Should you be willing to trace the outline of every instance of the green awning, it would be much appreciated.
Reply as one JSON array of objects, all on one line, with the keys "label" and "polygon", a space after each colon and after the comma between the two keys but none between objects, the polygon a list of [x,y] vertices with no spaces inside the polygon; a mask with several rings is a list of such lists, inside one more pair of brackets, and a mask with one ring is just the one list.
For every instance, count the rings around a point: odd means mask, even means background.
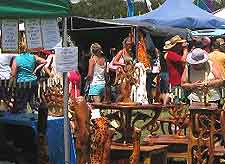
[{"label": "green awning", "polygon": [[70,13],[70,1],[68,0],[0,0],[0,17],[3,18],[20,18],[39,17],[51,17],[68,16]]}]

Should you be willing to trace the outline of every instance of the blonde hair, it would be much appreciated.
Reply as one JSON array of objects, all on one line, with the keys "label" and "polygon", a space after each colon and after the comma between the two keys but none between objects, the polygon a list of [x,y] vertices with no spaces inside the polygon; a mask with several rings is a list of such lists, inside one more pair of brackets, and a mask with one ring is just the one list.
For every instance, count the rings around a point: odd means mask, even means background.
[{"label": "blonde hair", "polygon": [[96,55],[98,56],[99,54],[103,54],[101,45],[97,43],[93,43],[90,48],[90,50],[91,56]]}]

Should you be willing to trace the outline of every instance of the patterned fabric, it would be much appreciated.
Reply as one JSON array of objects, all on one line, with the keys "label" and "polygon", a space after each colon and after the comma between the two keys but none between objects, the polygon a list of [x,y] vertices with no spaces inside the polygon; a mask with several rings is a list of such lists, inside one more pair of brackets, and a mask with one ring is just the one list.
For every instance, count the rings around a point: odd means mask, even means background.
[{"label": "patterned fabric", "polygon": [[35,55],[33,55],[29,53],[23,52],[25,53],[22,53],[18,56],[16,56],[17,72],[17,82],[27,82],[36,80],[37,78],[33,73],[33,72],[35,68],[36,60],[34,56]]}]

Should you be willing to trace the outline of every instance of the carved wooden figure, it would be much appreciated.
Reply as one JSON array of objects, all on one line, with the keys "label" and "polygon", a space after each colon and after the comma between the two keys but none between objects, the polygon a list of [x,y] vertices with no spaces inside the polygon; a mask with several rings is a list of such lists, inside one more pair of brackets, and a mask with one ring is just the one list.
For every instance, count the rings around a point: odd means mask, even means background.
[{"label": "carved wooden figure", "polygon": [[90,163],[90,120],[90,115],[89,111],[88,106],[84,97],[78,97],[73,99],[71,104],[70,107],[70,111],[73,117],[72,119],[74,123],[75,127],[74,131],[76,136],[76,141],[77,159],[77,164],[81,164]]}]

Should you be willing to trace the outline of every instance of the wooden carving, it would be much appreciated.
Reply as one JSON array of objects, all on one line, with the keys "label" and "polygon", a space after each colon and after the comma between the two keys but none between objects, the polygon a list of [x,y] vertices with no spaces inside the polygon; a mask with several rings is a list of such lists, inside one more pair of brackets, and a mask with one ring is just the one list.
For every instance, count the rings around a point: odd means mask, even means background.
[{"label": "wooden carving", "polygon": [[138,83],[139,79],[140,70],[135,65],[130,62],[128,62],[123,68],[121,67],[118,68],[116,72],[116,74],[115,85],[119,85],[120,89],[120,94],[117,100],[117,102],[130,103],[132,103],[132,101],[130,97],[131,95],[131,91],[132,85],[134,85]]},{"label": "wooden carving", "polygon": [[135,129],[133,135],[133,151],[132,156],[131,154],[129,161],[130,159],[130,164],[137,164],[139,160],[140,148],[140,144],[141,130],[140,130],[136,128]]},{"label": "wooden carving", "polygon": [[61,85],[59,84],[55,84],[52,86],[47,88],[46,92],[44,94],[45,97],[47,102],[49,111],[48,110],[49,114],[49,115],[56,116],[63,116],[64,111],[63,108],[63,89]]},{"label": "wooden carving", "polygon": [[90,156],[91,160],[91,164],[109,164],[110,160],[110,150],[112,139],[113,134],[114,132],[113,130],[109,130],[109,123],[107,119],[108,118],[102,117],[94,120],[93,121],[93,125],[91,128],[91,152]]},{"label": "wooden carving", "polygon": [[72,121],[73,120],[75,127],[74,131],[76,136],[76,141],[77,159],[77,164],[83,164],[90,163],[90,115],[89,111],[88,106],[84,97],[78,97],[73,99],[71,104],[70,107],[70,111],[73,117]]}]

